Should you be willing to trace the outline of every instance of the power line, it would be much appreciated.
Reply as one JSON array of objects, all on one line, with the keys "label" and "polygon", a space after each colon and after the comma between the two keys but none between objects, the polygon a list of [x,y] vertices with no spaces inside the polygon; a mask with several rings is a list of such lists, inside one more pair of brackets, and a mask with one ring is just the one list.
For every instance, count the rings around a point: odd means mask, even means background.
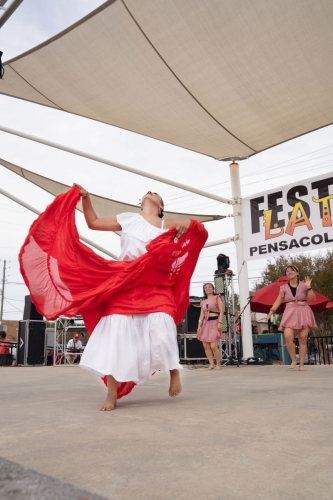
[{"label": "power line", "polygon": [[17,311],[22,312],[23,312],[23,310],[16,307],[15,305],[11,304],[11,302],[7,301],[9,300],[4,299],[6,303],[7,303],[16,309]]}]

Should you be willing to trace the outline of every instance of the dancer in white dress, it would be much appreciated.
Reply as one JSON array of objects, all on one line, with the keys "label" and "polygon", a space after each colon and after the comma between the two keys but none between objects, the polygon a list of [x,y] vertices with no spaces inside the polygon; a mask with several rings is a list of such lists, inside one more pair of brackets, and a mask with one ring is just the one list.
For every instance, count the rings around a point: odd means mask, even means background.
[{"label": "dancer in white dress", "polygon": [[[117,306],[110,305],[106,315],[102,317],[93,332],[83,354],[80,366],[99,376],[106,376],[108,391],[106,401],[100,408],[103,412],[112,410],[116,407],[118,382],[132,381],[136,383],[143,383],[154,371],[163,370],[170,373],[169,396],[177,396],[181,393],[180,368],[176,332],[176,327],[171,314],[175,307],[174,300],[169,288],[158,285],[144,285],[138,292],[142,295],[136,297],[136,292],[118,297]],[[98,218],[92,206],[88,191],[76,184],[80,189],[84,214],[88,227],[95,230],[122,231],[120,260],[132,261],[146,252],[146,244],[173,227],[177,229],[176,240],[182,237],[190,223],[189,219],[182,222],[163,218],[164,203],[161,197],[156,193],[149,191],[143,197],[141,203],[141,214],[125,213],[109,218]],[[137,314],[138,308],[138,300],[141,314]]]}]

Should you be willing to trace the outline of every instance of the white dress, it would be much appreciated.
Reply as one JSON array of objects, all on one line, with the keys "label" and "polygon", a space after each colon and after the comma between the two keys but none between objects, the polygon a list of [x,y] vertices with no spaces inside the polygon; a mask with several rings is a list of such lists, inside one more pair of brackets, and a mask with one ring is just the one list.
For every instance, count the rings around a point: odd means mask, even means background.
[{"label": "white dress", "polygon": [[[182,369],[179,360],[176,326],[171,316],[162,312],[157,313],[130,315],[114,314],[102,317],[93,332],[81,358],[80,366],[98,376],[111,375],[119,382],[133,381],[137,384],[144,382],[154,372],[158,370],[168,371],[174,369]],[[162,227],[158,228],[147,222],[140,214],[132,213],[124,213],[117,216],[117,220],[122,228],[120,260],[131,261],[146,252],[146,245],[155,238],[165,232],[162,220]]]}]

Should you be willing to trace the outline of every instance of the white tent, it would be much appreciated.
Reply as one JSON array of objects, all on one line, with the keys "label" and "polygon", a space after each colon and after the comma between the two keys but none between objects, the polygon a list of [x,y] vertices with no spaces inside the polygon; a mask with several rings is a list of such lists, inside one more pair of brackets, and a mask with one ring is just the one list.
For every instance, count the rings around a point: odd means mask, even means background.
[{"label": "white tent", "polygon": [[251,155],[282,142],[332,123],[333,109],[333,39],[332,34],[333,4],[332,0],[250,0],[246,2],[239,0],[109,0],[79,22],[37,47],[5,63],[5,77],[0,82],[0,93],[59,109],[127,129],[217,158]]},{"label": "white tent", "polygon": [[[50,178],[40,175],[14,164],[0,158],[0,164],[20,176],[51,194],[55,196],[68,190],[70,186],[56,181]],[[139,212],[141,208],[137,205],[133,205],[103,197],[90,193],[93,205],[99,217],[111,217],[123,212]],[[223,219],[225,216],[217,215],[211,215],[189,214],[165,211],[165,215],[176,220],[184,220],[184,218],[194,218],[201,222]],[[82,212],[82,205],[80,201],[77,208]]]}]

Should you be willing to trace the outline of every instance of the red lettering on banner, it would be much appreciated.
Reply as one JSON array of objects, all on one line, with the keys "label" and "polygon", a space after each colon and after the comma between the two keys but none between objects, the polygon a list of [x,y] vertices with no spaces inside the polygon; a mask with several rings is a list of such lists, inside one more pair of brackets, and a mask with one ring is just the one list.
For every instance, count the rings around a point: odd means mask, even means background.
[{"label": "red lettering on banner", "polygon": [[[313,229],[313,228],[310,222],[301,202],[299,202],[295,204],[292,212],[286,229],[286,233],[292,236],[296,227],[300,227],[301,226],[306,225],[309,231]],[[300,217],[297,216],[300,211]]]}]

